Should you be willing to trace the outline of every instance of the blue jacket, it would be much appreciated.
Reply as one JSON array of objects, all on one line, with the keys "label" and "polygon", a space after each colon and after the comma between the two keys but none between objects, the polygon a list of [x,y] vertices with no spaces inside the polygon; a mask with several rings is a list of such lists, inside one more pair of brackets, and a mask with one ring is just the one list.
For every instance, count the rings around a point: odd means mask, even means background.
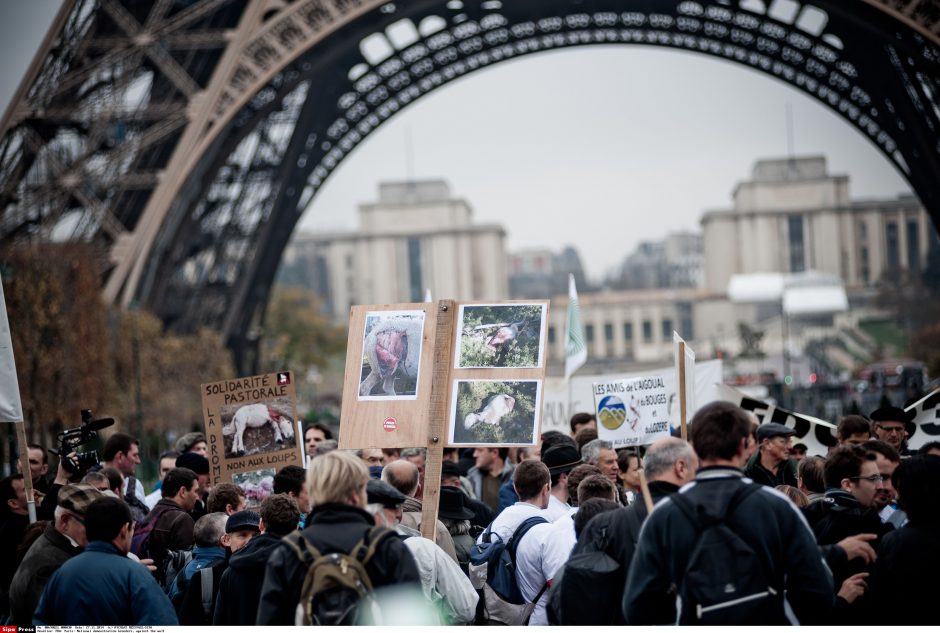
[{"label": "blue jacket", "polygon": [[195,546],[192,551],[193,559],[183,568],[183,585],[181,586],[179,577],[172,580],[169,586],[168,595],[171,601],[186,587],[196,572],[217,562],[225,559],[226,553],[225,547],[217,546],[207,547]]},{"label": "blue jacket", "polygon": [[48,581],[33,618],[33,625],[66,625],[107,626],[130,625],[173,626],[178,624],[177,617],[170,601],[144,566],[128,558],[110,542],[92,541],[86,547],[84,552],[66,562]]}]

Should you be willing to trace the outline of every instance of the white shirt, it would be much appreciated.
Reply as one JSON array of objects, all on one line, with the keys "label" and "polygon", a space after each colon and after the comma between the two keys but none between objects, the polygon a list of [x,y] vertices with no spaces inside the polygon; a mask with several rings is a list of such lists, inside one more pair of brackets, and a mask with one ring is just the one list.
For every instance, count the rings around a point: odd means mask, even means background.
[{"label": "white shirt", "polygon": [[[555,527],[553,523],[535,525],[525,535],[518,545],[516,556],[516,581],[523,598],[528,602],[532,602],[545,583],[553,577],[546,572],[544,554]],[[543,593],[536,605],[529,622],[530,626],[548,626],[546,607],[548,595],[547,588]]]},{"label": "white shirt", "polygon": [[543,566],[547,578],[552,579],[562,565],[567,562],[576,543],[573,518],[578,510],[573,507],[570,512],[557,520],[551,525],[551,533],[547,536],[543,553]]},{"label": "white shirt", "polygon": [[162,489],[157,489],[151,493],[146,496],[144,501],[148,507],[152,510],[162,497]]},{"label": "white shirt", "polygon": [[555,496],[551,495],[549,499],[548,507],[543,512],[546,518],[551,522],[553,522],[560,518],[569,514],[572,509],[570,505],[559,500]]},{"label": "white shirt", "polygon": [[[526,519],[533,516],[544,516],[544,511],[535,505],[519,501],[512,505],[506,508],[495,518],[490,527],[490,531],[500,537],[504,542],[508,542],[519,525]],[[477,538],[477,543],[484,543],[482,534]]]}]

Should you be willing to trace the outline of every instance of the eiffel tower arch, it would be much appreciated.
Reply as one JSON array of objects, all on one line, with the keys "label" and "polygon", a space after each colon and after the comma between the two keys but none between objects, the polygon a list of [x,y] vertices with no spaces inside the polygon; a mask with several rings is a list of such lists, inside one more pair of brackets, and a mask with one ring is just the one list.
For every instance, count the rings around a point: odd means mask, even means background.
[{"label": "eiffel tower arch", "polygon": [[159,315],[170,329],[186,332],[207,325],[222,332],[243,371],[253,365],[253,326],[262,315],[277,265],[297,220],[332,172],[357,145],[401,109],[455,79],[520,56],[567,47],[604,44],[662,46],[721,58],[772,76],[826,105],[871,141],[908,181],[939,227],[940,218],[940,4],[935,0],[412,0],[403,2],[360,0],[66,0],[3,119],[0,143],[0,244],[67,239],[93,243],[100,253],[107,301],[125,306],[135,302]]}]

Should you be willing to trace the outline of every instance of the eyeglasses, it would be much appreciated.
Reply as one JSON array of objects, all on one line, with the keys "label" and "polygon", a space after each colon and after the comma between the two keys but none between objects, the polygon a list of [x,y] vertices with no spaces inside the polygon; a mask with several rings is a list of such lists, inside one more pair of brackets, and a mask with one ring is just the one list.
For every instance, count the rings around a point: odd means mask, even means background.
[{"label": "eyeglasses", "polygon": [[887,433],[903,433],[905,430],[905,428],[901,426],[886,427],[886,426],[879,425],[876,427]]},{"label": "eyeglasses", "polygon": [[861,480],[865,480],[874,483],[881,483],[884,481],[884,477],[880,475],[871,475],[863,477],[861,476],[850,477],[847,479]]}]

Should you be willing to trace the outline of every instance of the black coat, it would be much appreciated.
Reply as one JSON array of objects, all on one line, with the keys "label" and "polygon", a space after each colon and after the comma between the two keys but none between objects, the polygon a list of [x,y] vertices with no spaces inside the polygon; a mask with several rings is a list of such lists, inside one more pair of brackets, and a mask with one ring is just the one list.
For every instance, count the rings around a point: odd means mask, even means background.
[{"label": "black coat", "polygon": [[[272,553],[268,561],[256,621],[257,625],[293,625],[307,567],[290,546],[282,542]],[[373,518],[363,509],[343,504],[325,504],[314,508],[308,517],[307,526],[301,534],[323,554],[340,552],[348,553],[374,524]],[[380,544],[366,568],[373,587],[405,583],[411,583],[420,592],[420,579],[415,561],[403,541],[397,538],[386,538]],[[284,538],[299,542],[299,532]]]},{"label": "black coat", "polygon": [[[180,626],[208,626],[212,624],[215,605],[222,576],[227,569],[228,564],[226,559],[221,559],[196,572],[192,577],[186,588],[182,601],[177,611]],[[202,598],[202,590],[200,572],[211,570],[213,578],[213,598],[207,613]]]},{"label": "black coat", "polygon": [[936,604],[936,583],[929,579],[940,566],[940,524],[919,524],[913,522],[884,536],[876,565],[877,572],[872,602],[878,606],[875,613],[876,621],[868,624],[913,625],[940,625],[940,611]]},{"label": "black coat", "polygon": [[[802,511],[813,531],[819,545],[833,545],[848,537],[871,532],[879,537],[870,544],[877,552],[880,546],[881,537],[894,529],[890,524],[884,524],[874,509],[862,507],[852,495],[843,491],[829,490],[825,497],[805,507]],[[837,574],[835,579],[837,590],[845,578],[856,573],[870,570],[859,560],[849,562],[842,575]]]},{"label": "black coat", "polygon": [[263,533],[253,538],[241,549],[231,556],[228,568],[222,576],[218,589],[212,624],[217,625],[253,626],[255,622],[268,559],[275,548],[280,544],[282,537],[267,533]]}]

